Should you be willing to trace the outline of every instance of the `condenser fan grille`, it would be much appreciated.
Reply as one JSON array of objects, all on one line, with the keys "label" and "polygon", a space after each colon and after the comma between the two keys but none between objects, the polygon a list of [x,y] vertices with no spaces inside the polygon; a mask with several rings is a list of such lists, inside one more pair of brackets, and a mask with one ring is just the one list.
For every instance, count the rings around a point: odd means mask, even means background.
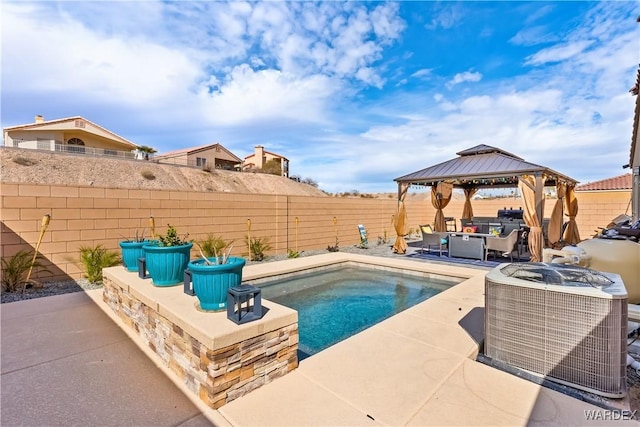
[{"label": "condenser fan grille", "polygon": [[613,281],[600,272],[579,266],[560,264],[534,263],[512,263],[502,268],[501,273],[506,276],[537,283],[542,283],[556,285],[570,286],[597,287],[608,286],[614,283]]}]

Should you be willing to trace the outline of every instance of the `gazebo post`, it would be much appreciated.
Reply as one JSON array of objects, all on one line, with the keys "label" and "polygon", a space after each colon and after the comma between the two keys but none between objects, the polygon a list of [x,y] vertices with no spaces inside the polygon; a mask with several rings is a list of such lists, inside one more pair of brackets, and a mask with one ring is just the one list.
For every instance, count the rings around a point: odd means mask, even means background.
[{"label": "gazebo post", "polygon": [[541,173],[537,173],[532,175],[526,175],[519,177],[519,185],[524,203],[524,216],[525,222],[530,228],[528,239],[532,262],[542,262],[542,251],[544,244],[542,229],[542,223],[544,212],[544,196],[543,192],[544,186],[544,179]]},{"label": "gazebo post", "polygon": [[464,188],[465,200],[462,213],[461,215],[461,219],[466,219],[471,220],[473,216],[473,208],[471,202],[471,198],[477,193],[478,189],[474,187],[470,187],[468,188]]},{"label": "gazebo post", "polygon": [[536,213],[538,217],[541,226],[543,221],[544,215],[544,179],[541,173],[535,173],[535,183],[536,205]]},{"label": "gazebo post", "polygon": [[410,186],[410,184],[401,182],[398,182],[398,202],[399,202],[403,201]]},{"label": "gazebo post", "polygon": [[407,220],[406,209],[404,204],[404,200],[411,184],[405,183],[398,183],[398,206],[396,215],[394,215],[394,227],[396,231],[396,239],[392,248],[393,253],[406,254],[407,246],[404,238]]},{"label": "gazebo post", "polygon": [[556,187],[557,199],[551,214],[547,235],[548,234],[549,246],[556,249],[561,246],[562,236],[563,212],[563,207],[566,190],[566,184],[563,182],[557,182]]},{"label": "gazebo post", "polygon": [[431,188],[431,201],[434,208],[436,208],[436,214],[434,220],[434,230],[438,232],[446,232],[446,223],[445,223],[443,210],[449,203],[452,197],[453,184],[449,182],[441,181]]}]

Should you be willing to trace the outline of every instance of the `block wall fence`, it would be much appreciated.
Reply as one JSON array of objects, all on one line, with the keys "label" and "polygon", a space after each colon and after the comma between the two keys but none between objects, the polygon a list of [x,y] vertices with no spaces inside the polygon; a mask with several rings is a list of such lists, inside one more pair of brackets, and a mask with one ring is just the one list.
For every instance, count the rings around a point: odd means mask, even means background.
[{"label": "block wall fence", "polygon": [[[180,234],[189,233],[189,238],[198,240],[210,233],[234,242],[233,255],[247,255],[245,241],[248,231],[252,237],[267,238],[272,248],[267,254],[286,254],[288,249],[301,251],[322,249],[335,244],[336,231],[340,247],[357,244],[359,240],[357,224],[365,224],[371,245],[375,245],[379,236],[395,237],[392,220],[397,208],[396,198],[347,198],[149,190],[10,183],[0,183],[0,256],[9,257],[22,249],[33,249],[39,240],[43,215],[50,214],[51,218],[39,249],[52,273],[34,272],[33,277],[44,281],[80,277],[79,247],[101,244],[110,250],[119,250],[118,242],[134,235],[136,230],[146,229],[149,235],[149,217],[154,216],[157,233],[164,233],[168,224],[175,226]],[[582,239],[590,238],[597,226],[606,226],[613,218],[629,209],[630,191],[622,192],[578,193],[579,211],[577,220]],[[406,201],[409,227],[417,230],[418,224],[433,223],[435,210],[431,205],[428,192],[409,190]],[[473,200],[474,214],[478,216],[494,216],[500,208],[523,206],[520,198]],[[460,218],[464,200],[452,200],[444,211],[446,216]],[[545,217],[550,215],[556,199],[548,199],[545,204]]]}]

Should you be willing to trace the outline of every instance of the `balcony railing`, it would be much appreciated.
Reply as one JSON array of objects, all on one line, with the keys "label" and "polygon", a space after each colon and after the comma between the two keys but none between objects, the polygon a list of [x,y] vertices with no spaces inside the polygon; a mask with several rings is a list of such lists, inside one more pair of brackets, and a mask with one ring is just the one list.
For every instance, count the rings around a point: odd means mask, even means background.
[{"label": "balcony railing", "polygon": [[[50,151],[61,152],[79,155],[84,155],[96,157],[104,157],[121,158],[134,160],[137,159],[141,160],[145,159],[145,154],[135,150],[129,151],[123,151],[111,149],[89,147],[78,145],[74,145],[64,144],[54,140],[45,140],[39,139],[37,140],[29,140],[13,141],[13,147],[27,149],[31,149],[41,151]],[[152,160],[152,154],[150,154],[147,160]]]}]

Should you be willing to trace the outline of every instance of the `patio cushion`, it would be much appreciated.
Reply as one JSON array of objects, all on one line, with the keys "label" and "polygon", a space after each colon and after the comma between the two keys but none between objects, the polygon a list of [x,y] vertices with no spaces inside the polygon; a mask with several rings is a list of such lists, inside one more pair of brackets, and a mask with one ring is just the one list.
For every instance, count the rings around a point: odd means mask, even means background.
[{"label": "patio cushion", "polygon": [[465,233],[476,233],[478,227],[474,225],[472,226],[467,226],[463,227],[462,232]]},{"label": "patio cushion", "polygon": [[501,226],[490,226],[489,229],[489,234],[494,234],[492,235],[499,236],[503,231],[503,227]]}]

